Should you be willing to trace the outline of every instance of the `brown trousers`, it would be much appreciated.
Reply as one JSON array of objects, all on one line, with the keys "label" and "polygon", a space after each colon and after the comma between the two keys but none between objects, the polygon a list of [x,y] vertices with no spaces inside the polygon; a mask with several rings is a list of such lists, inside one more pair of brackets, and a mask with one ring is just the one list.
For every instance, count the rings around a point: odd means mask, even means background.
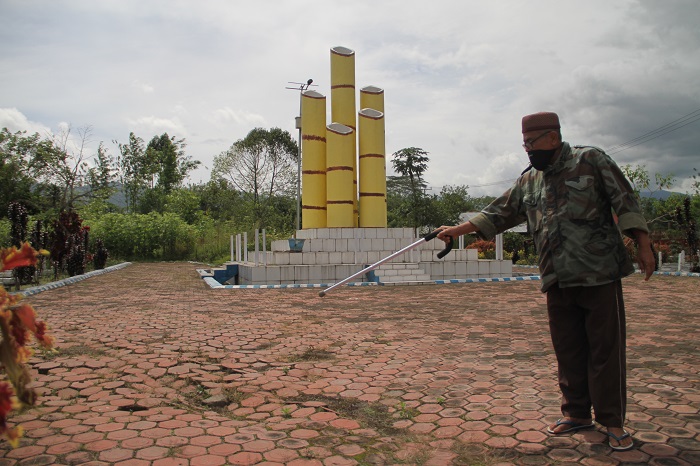
[{"label": "brown trousers", "polygon": [[587,419],[591,417],[591,406],[594,410],[596,422],[608,427],[623,427],[626,410],[626,342],[625,315],[621,284],[619,280],[609,284],[590,287],[559,288],[556,283],[547,292],[547,302],[551,337],[558,364],[558,376],[562,397],[561,409],[564,416]]}]

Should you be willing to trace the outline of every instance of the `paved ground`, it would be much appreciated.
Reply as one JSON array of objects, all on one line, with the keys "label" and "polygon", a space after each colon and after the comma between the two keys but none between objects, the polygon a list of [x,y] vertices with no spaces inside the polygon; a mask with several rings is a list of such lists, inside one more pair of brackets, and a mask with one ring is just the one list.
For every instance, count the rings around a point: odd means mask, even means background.
[{"label": "paved ground", "polygon": [[547,436],[545,426],[559,417],[559,395],[555,381],[555,364],[546,327],[544,299],[538,291],[539,282],[489,283],[435,286],[343,288],[319,299],[317,290],[211,290],[197,277],[194,264],[139,264],[28,298],[50,325],[58,341],[59,354],[51,357],[35,356],[32,363],[42,406],[10,419],[22,423],[27,434],[15,450],[0,442],[0,464],[86,464],[157,465],[284,464],[299,465],[403,464],[528,464],[615,464],[700,465],[700,391],[698,338],[700,322],[700,278],[656,277],[645,284],[638,275],[625,280],[629,327],[629,426],[638,447],[629,452],[612,453],[601,429],[560,437]]}]

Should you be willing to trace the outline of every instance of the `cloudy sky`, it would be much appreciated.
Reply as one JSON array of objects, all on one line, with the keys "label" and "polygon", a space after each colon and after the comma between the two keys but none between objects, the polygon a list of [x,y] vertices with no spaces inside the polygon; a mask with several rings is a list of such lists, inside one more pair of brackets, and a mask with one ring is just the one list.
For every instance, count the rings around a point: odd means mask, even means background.
[{"label": "cloudy sky", "polygon": [[296,135],[293,122],[299,108],[299,92],[285,89],[289,81],[313,80],[330,105],[330,48],[341,45],[356,51],[356,89],[371,85],[385,89],[387,155],[412,145],[428,151],[430,160],[426,178],[430,186],[469,185],[471,194],[500,194],[527,164],[521,145],[520,120],[524,114],[545,110],[559,112],[565,141],[604,147],[619,164],[645,164],[651,173],[676,174],[678,190],[687,190],[694,167],[700,169],[700,8],[698,0],[501,0],[495,1],[293,0],[166,0],[0,0],[0,127],[46,134],[70,125],[74,131],[90,125],[93,149],[101,140],[114,156],[118,151],[113,141],[126,142],[131,131],[147,141],[163,132],[187,140],[187,154],[203,163],[190,182],[208,181],[213,158],[256,127],[280,127]]}]

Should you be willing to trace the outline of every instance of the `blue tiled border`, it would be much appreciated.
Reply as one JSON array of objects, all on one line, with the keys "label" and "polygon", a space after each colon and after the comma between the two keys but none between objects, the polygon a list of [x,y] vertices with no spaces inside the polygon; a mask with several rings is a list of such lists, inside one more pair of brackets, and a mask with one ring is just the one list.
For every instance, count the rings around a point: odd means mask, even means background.
[{"label": "blue tiled border", "polygon": [[526,276],[506,277],[482,278],[460,279],[437,280],[433,281],[437,284],[471,283],[498,282],[523,281],[531,281],[540,280],[540,275],[533,275],[531,276]]},{"label": "blue tiled border", "polygon": [[[208,286],[213,289],[275,289],[298,288],[326,288],[334,284],[291,284],[269,285],[223,285],[214,279],[209,272],[203,269],[198,269],[197,271]],[[534,275],[530,276],[507,277],[499,278],[485,278],[463,279],[436,280],[432,281],[435,284],[475,283],[494,282],[525,281],[531,281],[540,279],[539,275]],[[396,285],[393,283],[371,282],[355,282],[353,283],[348,283],[347,286],[391,286]],[[401,283],[396,284],[401,285]]]},{"label": "blue tiled border", "polygon": [[96,270],[80,275],[78,275],[44,285],[28,288],[15,293],[26,297],[40,293],[49,290],[58,288],[79,282],[85,279],[122,269],[131,264],[131,262],[124,262],[104,269]]},{"label": "blue tiled border", "polygon": [[[654,275],[671,276],[696,277],[700,277],[700,273],[682,272],[654,272]],[[636,273],[640,273],[642,272],[638,272]]]},{"label": "blue tiled border", "polygon": [[[656,271],[652,274],[655,275],[668,276],[672,276],[693,277],[700,278],[700,273],[684,272],[676,272]],[[526,268],[538,268],[538,266],[521,265],[517,265],[513,267]],[[641,274],[640,270],[635,270],[635,273]]]},{"label": "blue tiled border", "polygon": [[[223,285],[216,281],[213,277],[207,276],[203,276],[203,280],[213,289],[278,289],[301,288],[326,288],[332,286],[332,284],[289,284],[267,285]],[[347,286],[377,286],[379,283],[371,282],[357,282],[353,283],[348,283]]]},{"label": "blue tiled border", "polygon": [[[277,289],[300,288],[327,288],[333,284],[293,284],[271,285],[223,285],[218,282],[203,269],[198,269],[197,271],[208,286],[214,289]],[[528,276],[523,276],[507,277],[458,279],[438,280],[433,280],[432,282],[439,285],[446,284],[475,283],[498,282],[537,281],[542,278],[538,275],[532,275]],[[654,272],[654,275],[671,276],[700,277],[700,273],[674,272]],[[357,282],[347,284],[347,286],[387,286],[394,285],[393,283],[371,282]]]}]

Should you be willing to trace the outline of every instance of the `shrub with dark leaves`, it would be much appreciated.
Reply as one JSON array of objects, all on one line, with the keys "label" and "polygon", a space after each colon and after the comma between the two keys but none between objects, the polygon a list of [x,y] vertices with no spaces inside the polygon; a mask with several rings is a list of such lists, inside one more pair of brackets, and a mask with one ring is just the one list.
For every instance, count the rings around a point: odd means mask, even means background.
[{"label": "shrub with dark leaves", "polygon": [[109,254],[107,249],[105,248],[103,239],[98,239],[95,243],[95,252],[93,257],[93,261],[94,269],[97,270],[104,269],[106,265]]}]

